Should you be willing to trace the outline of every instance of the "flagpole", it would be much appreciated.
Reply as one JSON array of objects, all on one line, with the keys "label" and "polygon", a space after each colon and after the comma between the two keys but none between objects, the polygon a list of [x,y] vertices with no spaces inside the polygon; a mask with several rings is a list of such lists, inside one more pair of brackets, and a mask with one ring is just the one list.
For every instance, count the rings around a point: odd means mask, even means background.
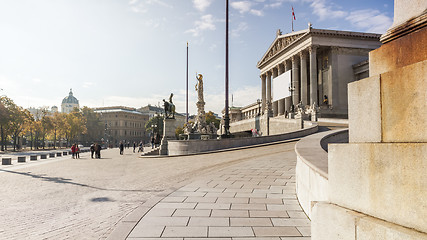
[{"label": "flagpole", "polygon": [[188,41],[187,43],[187,50],[186,48],[187,53],[186,56],[187,54],[186,61],[186,123],[188,124],[189,113],[188,112]]},{"label": "flagpole", "polygon": [[229,23],[228,25],[229,17],[229,12],[228,14],[229,8],[229,2],[230,1],[226,0],[226,54],[225,73],[225,111],[224,122],[225,134],[224,134],[226,138],[230,137],[229,128],[229,120],[230,122],[229,115],[229,102],[228,98],[229,92],[228,94],[229,82],[228,84],[229,78],[229,71],[228,52],[228,40]]}]

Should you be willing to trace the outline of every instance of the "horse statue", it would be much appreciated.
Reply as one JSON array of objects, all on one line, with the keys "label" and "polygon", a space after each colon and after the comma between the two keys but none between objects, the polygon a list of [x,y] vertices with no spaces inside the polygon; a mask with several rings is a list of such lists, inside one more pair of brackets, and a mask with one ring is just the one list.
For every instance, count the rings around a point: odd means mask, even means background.
[{"label": "horse statue", "polygon": [[173,93],[171,93],[169,100],[169,102],[164,99],[163,100],[164,104],[165,118],[168,119],[175,119],[174,114],[175,116],[175,106],[172,101]]}]

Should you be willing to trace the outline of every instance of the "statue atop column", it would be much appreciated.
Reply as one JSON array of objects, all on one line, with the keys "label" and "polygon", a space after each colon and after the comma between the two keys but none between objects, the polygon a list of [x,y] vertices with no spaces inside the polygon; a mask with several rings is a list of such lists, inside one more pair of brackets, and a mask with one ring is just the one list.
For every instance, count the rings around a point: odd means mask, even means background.
[{"label": "statue atop column", "polygon": [[198,102],[203,102],[204,104],[203,89],[203,76],[202,74],[198,74],[198,76],[196,73],[196,78],[198,82],[197,83],[195,86],[195,90],[197,91],[198,95]]},{"label": "statue atop column", "polygon": [[195,86],[195,90],[197,91],[198,96],[198,100],[196,104],[197,108],[197,115],[194,124],[185,126],[184,131],[184,133],[189,134],[197,133],[202,134],[216,134],[217,129],[211,124],[212,125],[207,125],[206,120],[206,114],[204,108],[205,105],[203,93],[203,75],[201,74],[197,74],[196,72],[196,76],[197,82]]}]

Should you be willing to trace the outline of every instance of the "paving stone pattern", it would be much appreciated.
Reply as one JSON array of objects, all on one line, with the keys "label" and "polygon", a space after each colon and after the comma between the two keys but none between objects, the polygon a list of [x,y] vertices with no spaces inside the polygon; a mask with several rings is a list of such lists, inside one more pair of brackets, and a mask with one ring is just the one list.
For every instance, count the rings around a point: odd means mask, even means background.
[{"label": "paving stone pattern", "polygon": [[187,239],[196,240],[205,238],[226,240],[230,239],[247,240],[252,239],[275,240],[310,240],[310,221],[302,210],[297,200],[295,190],[295,167],[296,163],[293,151],[286,151],[256,158],[224,168],[189,184],[170,194],[153,207],[139,222],[131,232],[127,239],[163,240],[168,239],[182,240]]},{"label": "paving stone pattern", "polygon": [[[294,148],[295,142],[220,153],[168,158],[138,158],[138,154],[125,149],[125,155],[120,155],[117,149],[102,151],[102,159],[91,159],[88,153],[81,154],[81,159],[71,159],[71,156],[51,158],[23,163],[13,162],[13,165],[0,166],[0,239],[104,239],[110,235],[123,218],[132,216],[137,222],[146,211],[141,211],[141,206],[149,202],[173,188],[193,183],[167,197],[146,216],[174,218],[170,220],[161,218],[150,221],[141,220],[141,224],[151,224],[150,229],[143,232],[148,236],[167,236],[184,235],[189,229],[197,236],[220,235],[223,230],[230,235],[240,233],[241,235],[262,234],[263,228],[278,225],[289,228],[289,222],[278,220],[295,219],[306,217],[301,211],[273,209],[273,205],[287,205],[282,203],[296,204],[295,197],[288,199],[281,195],[293,195],[295,158]],[[272,219],[269,226],[240,226],[248,224],[264,225],[268,219]],[[303,231],[299,225],[296,230]],[[213,173],[218,177],[212,179]],[[250,220],[257,217],[261,220]]]}]

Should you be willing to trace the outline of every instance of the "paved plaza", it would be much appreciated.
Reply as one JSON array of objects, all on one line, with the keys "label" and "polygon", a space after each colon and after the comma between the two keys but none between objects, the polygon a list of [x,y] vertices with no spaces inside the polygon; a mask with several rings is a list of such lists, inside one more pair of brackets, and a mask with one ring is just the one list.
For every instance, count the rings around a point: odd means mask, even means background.
[{"label": "paved plaza", "polygon": [[[296,199],[295,188],[295,168],[296,158],[294,150],[295,142],[285,143],[226,152],[179,157],[157,158],[149,157],[140,159],[138,154],[126,149],[122,157],[117,149],[103,150],[101,159],[91,159],[88,153],[84,153],[80,159],[73,159],[69,156],[0,167],[0,189],[2,193],[0,213],[3,223],[0,227],[0,239],[104,239],[120,231],[121,223],[132,218],[134,228],[124,229],[128,239],[170,238],[180,239],[187,238],[216,238],[229,239],[237,237],[241,239],[259,237],[273,239],[310,239],[310,222],[302,211]],[[154,199],[159,199],[151,207],[141,212],[142,207]]]}]

